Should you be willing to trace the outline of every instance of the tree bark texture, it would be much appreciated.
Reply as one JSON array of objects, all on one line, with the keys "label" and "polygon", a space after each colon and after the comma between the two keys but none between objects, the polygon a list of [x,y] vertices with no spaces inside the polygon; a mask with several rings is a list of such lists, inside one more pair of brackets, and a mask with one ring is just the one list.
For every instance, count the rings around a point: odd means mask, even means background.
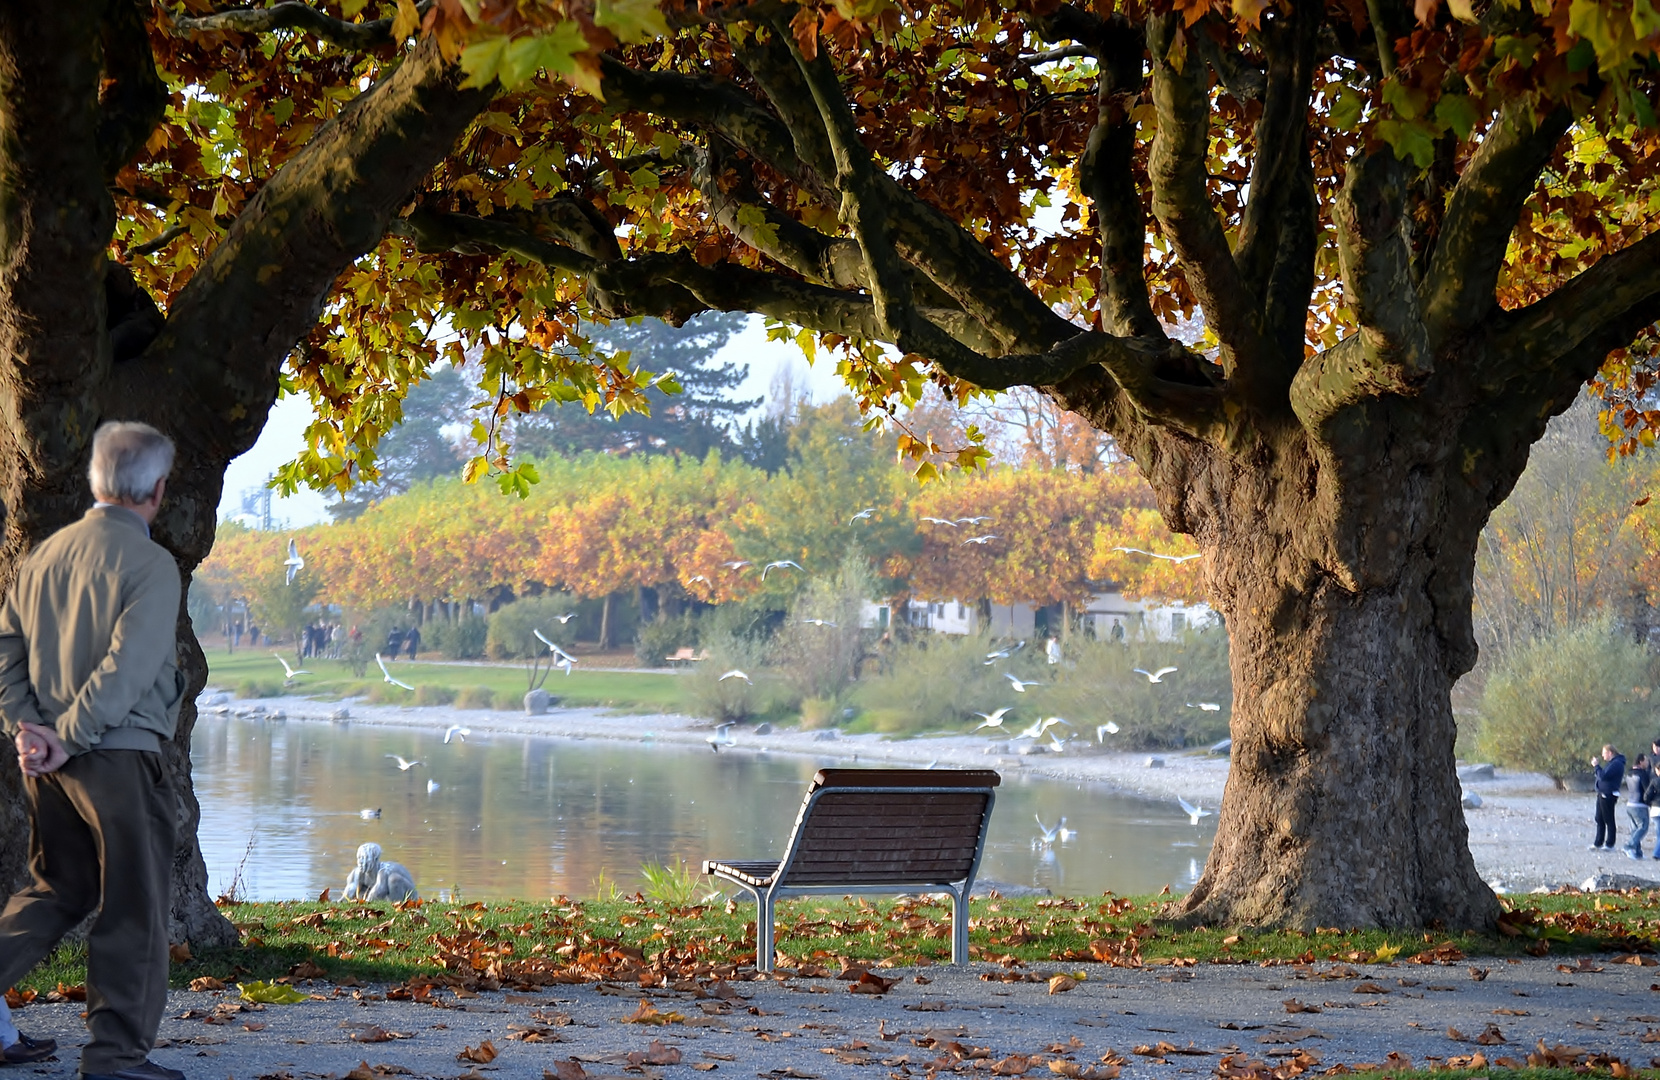
[{"label": "tree bark texture", "polygon": [[[47,535],[76,519],[92,503],[85,477],[91,434],[103,420],[138,419],[153,424],[175,439],[178,456],[153,537],[175,554],[185,582],[212,547],[225,467],[256,440],[278,391],[277,373],[293,345],[311,328],[335,279],[382,238],[391,218],[489,98],[488,92],[459,89],[460,75],[429,42],[415,49],[392,72],[348,105],[262,187],[173,304],[155,340],[130,360],[113,361],[105,298],[115,213],[106,186],[112,141],[131,153],[160,113],[160,102],[134,100],[155,75],[146,43],[133,76],[131,54],[122,75],[139,88],[125,97],[108,93],[114,59],[107,35],[133,26],[134,0],[69,0],[53,5],[0,4],[0,419],[0,486],[6,517],[0,553],[0,587],[10,586],[19,560]],[[201,812],[190,779],[190,743],[207,662],[181,604],[177,659],[189,682],[176,736],[164,750],[179,794],[178,839],[171,918],[172,938],[204,945],[235,942],[238,933],[213,905],[197,836]],[[0,889],[8,891],[25,879],[28,837],[15,751],[0,749]]]}]

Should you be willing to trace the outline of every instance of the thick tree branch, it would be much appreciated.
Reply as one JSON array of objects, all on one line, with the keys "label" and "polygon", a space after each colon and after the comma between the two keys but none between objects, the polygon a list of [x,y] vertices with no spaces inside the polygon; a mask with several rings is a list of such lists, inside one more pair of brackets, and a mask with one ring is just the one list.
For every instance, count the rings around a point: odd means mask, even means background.
[{"label": "thick tree branch", "polygon": [[[270,7],[234,9],[203,16],[178,18],[173,21],[175,32],[182,34],[209,32],[261,33],[287,29],[302,31],[343,49],[367,50],[392,44],[393,19],[385,18],[356,23],[330,16],[299,0],[285,0]],[[416,10],[424,16],[435,0],[421,0]]]},{"label": "thick tree branch", "polygon": [[146,402],[156,416],[178,416],[181,451],[227,460],[253,443],[277,390],[277,372],[293,346],[313,328],[336,278],[381,240],[393,215],[491,98],[491,90],[462,90],[460,70],[444,62],[434,41],[424,41],[387,76],[346,106],[262,187],[173,302],[165,329],[143,358],[122,366],[109,384],[111,402]]},{"label": "thick tree branch", "polygon": [[1432,360],[1412,273],[1412,253],[1405,237],[1405,177],[1402,165],[1387,146],[1358,155],[1349,163],[1344,187],[1332,209],[1347,303],[1353,311],[1358,331],[1335,350],[1304,367],[1293,387],[1293,406],[1304,423],[1315,429],[1331,412],[1368,394],[1405,392],[1431,374]]},{"label": "thick tree branch", "polygon": [[1152,309],[1145,275],[1147,225],[1133,170],[1136,128],[1129,112],[1142,87],[1142,43],[1131,35],[1115,35],[1103,43],[1098,91],[1097,122],[1090,135],[1079,168],[1080,187],[1092,200],[1101,243],[1102,327],[1115,334],[1159,338],[1165,335]]},{"label": "thick tree branch", "polygon": [[1570,109],[1561,105],[1537,121],[1531,101],[1518,99],[1505,105],[1466,167],[1452,193],[1419,294],[1431,343],[1435,344],[1474,327],[1492,311],[1496,302],[1494,292],[1510,237],[1522,207],[1571,122]]},{"label": "thick tree branch", "polygon": [[1149,160],[1153,212],[1180,259],[1188,283],[1222,345],[1223,367],[1229,378],[1263,360],[1266,351],[1255,301],[1256,295],[1239,271],[1223,228],[1206,191],[1210,109],[1203,64],[1191,61],[1178,71],[1169,56],[1177,19],[1172,16],[1155,16],[1148,19],[1149,45],[1152,53],[1153,93],[1159,124]]},{"label": "thick tree branch", "polygon": [[483,249],[495,250],[554,269],[579,274],[590,274],[599,264],[599,260],[573,248],[541,239],[528,231],[499,220],[418,208],[407,217],[393,219],[387,230],[388,234],[402,236],[414,241],[418,250],[423,252],[452,251],[473,255]]},{"label": "thick tree branch", "polygon": [[132,159],[164,116],[169,93],[156,68],[143,19],[135,0],[110,0],[100,30],[103,76],[99,97],[98,145],[106,179],[113,179]]},{"label": "thick tree branch", "polygon": [[[1261,114],[1253,132],[1255,150],[1250,176],[1250,197],[1242,214],[1236,250],[1236,263],[1247,282],[1264,281],[1274,263],[1281,238],[1281,225],[1287,221],[1295,174],[1309,159],[1307,125],[1321,13],[1307,0],[1298,0],[1289,16],[1264,25],[1262,33],[1268,60],[1267,79]],[[1306,311],[1306,295],[1299,304]]]},{"label": "thick tree branch", "polygon": [[1201,33],[1194,36],[1193,46],[1201,57],[1211,66],[1227,93],[1240,101],[1262,101],[1267,89],[1268,73],[1251,62],[1236,49],[1219,43],[1209,34]]},{"label": "thick tree branch", "polygon": [[1483,373],[1481,384],[1491,392],[1509,381],[1556,373],[1575,384],[1589,379],[1612,350],[1629,344],[1644,327],[1660,319],[1660,233],[1652,233],[1630,246],[1606,256],[1543,299],[1513,312],[1496,312],[1487,323],[1493,336],[1492,369]]}]

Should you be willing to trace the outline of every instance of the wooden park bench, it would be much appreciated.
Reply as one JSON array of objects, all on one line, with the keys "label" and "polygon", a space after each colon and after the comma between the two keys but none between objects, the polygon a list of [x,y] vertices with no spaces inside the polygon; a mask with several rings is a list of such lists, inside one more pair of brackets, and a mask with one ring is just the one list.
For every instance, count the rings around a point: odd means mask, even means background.
[{"label": "wooden park bench", "polygon": [[704,860],[702,872],[745,888],[757,901],[757,970],[770,971],[774,962],[774,907],[781,896],[823,893],[897,893],[924,890],[946,891],[953,897],[952,964],[968,960],[969,894],[982,854],[1000,775],[992,770],[911,770],[827,768],[818,772],[809,788],[781,860],[755,861]]},{"label": "wooden park bench", "polygon": [[689,663],[706,660],[708,655],[706,650],[701,652],[694,651],[691,647],[681,647],[673,653],[666,656],[665,661],[671,664],[684,662]]}]

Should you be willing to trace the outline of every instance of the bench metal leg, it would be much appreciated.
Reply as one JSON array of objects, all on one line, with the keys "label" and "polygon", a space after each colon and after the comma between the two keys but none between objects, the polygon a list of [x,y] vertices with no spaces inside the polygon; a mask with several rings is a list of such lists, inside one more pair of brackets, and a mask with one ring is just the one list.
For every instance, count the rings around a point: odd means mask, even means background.
[{"label": "bench metal leg", "polygon": [[762,891],[756,890],[755,894],[757,899],[757,923],[756,928],[757,950],[756,971],[767,972],[773,971],[775,950],[774,943],[774,898],[770,890]]},{"label": "bench metal leg", "polygon": [[968,943],[969,905],[969,890],[966,882],[961,889],[953,891],[952,952],[952,965],[960,965],[967,963],[969,959]]}]

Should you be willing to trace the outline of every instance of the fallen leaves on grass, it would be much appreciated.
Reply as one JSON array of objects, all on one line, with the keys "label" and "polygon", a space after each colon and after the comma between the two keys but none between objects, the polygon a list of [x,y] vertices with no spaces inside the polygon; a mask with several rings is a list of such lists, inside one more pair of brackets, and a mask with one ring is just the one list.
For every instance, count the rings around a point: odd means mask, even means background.
[{"label": "fallen leaves on grass", "polygon": [[322,979],[327,977],[327,971],[319,965],[310,960],[304,960],[290,968],[288,973],[291,977],[301,979]]},{"label": "fallen leaves on grass", "polygon": [[499,1053],[491,1040],[481,1040],[479,1047],[465,1047],[457,1056],[458,1061],[468,1062],[478,1064],[487,1064],[495,1060]]},{"label": "fallen leaves on grass", "polygon": [[172,963],[187,963],[193,959],[188,943],[179,944],[170,944],[168,948],[169,958]]}]

